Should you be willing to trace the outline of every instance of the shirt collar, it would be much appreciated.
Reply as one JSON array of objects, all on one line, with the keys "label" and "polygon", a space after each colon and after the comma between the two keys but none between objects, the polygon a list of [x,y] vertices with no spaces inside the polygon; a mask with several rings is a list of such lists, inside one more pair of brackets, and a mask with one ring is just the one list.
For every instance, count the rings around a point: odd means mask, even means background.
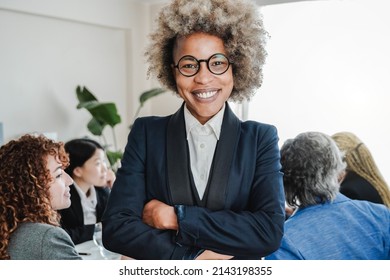
[{"label": "shirt collar", "polygon": [[191,130],[196,127],[207,126],[211,128],[214,133],[215,137],[219,140],[224,113],[226,105],[224,104],[221,110],[215,115],[207,122],[203,125],[191,114],[187,107],[187,105],[184,106],[184,116],[186,128],[186,132],[187,138],[188,139]]},{"label": "shirt collar", "polygon": [[96,201],[96,192],[94,187],[93,186],[90,190],[90,195],[87,197],[83,190],[75,183],[77,182],[73,182],[73,184],[80,197],[81,200],[84,201],[89,201],[93,203],[97,202]]}]

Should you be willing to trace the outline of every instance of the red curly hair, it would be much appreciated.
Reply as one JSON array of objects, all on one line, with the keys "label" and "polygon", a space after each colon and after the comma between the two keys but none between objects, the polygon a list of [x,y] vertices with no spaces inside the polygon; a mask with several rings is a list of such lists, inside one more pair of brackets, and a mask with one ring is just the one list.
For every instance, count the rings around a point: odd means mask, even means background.
[{"label": "red curly hair", "polygon": [[59,226],[59,214],[51,206],[50,195],[49,190],[52,179],[50,171],[47,167],[47,156],[52,155],[62,164],[64,169],[69,165],[69,159],[64,149],[64,144],[61,142],[56,142],[41,135],[36,136],[27,134],[16,140],[11,141],[0,148],[0,259],[11,259],[7,252],[10,237],[17,228],[20,223],[28,222],[44,223]]}]

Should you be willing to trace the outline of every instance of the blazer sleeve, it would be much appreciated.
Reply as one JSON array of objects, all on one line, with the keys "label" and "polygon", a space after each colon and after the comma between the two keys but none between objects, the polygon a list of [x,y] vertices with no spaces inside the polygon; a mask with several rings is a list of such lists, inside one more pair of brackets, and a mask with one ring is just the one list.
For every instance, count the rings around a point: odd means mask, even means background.
[{"label": "blazer sleeve", "polygon": [[[241,203],[247,205],[244,209],[237,210],[227,209],[216,211],[211,211],[205,208],[194,206],[183,206],[183,213],[179,217],[179,230],[177,235],[176,242],[184,246],[195,246],[205,249],[209,249],[224,254],[232,255],[243,259],[247,258],[252,259],[263,257],[278,249],[283,235],[284,217],[284,196],[277,131],[275,127],[268,125],[257,131],[257,148],[241,149],[239,153],[246,161],[254,157],[255,170],[252,178],[240,178],[237,185],[229,186],[229,188],[248,189],[249,195],[241,197]],[[251,142],[244,138],[244,146]],[[241,177],[237,174],[230,174],[230,176]]]},{"label": "blazer sleeve", "polygon": [[[181,246],[175,243],[174,239],[176,232],[171,230],[159,230],[151,227],[142,222],[142,217],[143,209],[147,200],[146,191],[146,145],[144,119],[141,118],[136,120],[130,132],[122,161],[122,167],[118,170],[116,179],[112,188],[106,209],[102,219],[103,227],[103,244],[108,250],[119,253],[123,255],[137,259],[182,259],[185,254],[189,252],[188,246]],[[156,174],[150,176],[159,176]]]},{"label": "blazer sleeve", "polygon": [[302,255],[301,253],[287,237],[283,237],[281,245],[279,249],[273,253],[265,257],[265,260],[303,260],[305,259]]},{"label": "blazer sleeve", "polygon": [[78,254],[75,248],[74,244],[69,236],[62,228],[58,227],[50,227],[45,233],[42,239],[42,243],[41,250],[42,259],[49,260],[80,260],[82,259]]}]

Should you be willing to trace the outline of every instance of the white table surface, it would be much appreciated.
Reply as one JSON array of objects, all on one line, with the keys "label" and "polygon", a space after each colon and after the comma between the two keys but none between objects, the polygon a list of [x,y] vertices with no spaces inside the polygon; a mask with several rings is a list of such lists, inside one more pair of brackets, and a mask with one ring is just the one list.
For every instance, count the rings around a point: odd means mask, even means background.
[{"label": "white table surface", "polygon": [[77,251],[84,260],[119,260],[121,256],[122,255],[104,249],[102,253],[101,254],[99,247],[92,241],[94,240],[90,240],[83,243],[78,244],[75,246]]}]

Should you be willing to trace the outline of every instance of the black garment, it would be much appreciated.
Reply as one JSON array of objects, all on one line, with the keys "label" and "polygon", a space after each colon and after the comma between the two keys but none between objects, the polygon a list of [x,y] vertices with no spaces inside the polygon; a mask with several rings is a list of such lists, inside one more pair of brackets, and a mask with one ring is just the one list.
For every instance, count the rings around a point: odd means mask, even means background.
[{"label": "black garment", "polygon": [[[71,201],[71,205],[68,209],[58,210],[61,215],[61,227],[68,233],[75,244],[78,244],[93,239],[94,225],[84,225],[84,219],[82,206],[80,197],[74,185],[70,186]],[[109,188],[95,187],[97,197],[96,214],[97,218],[97,222],[100,222],[108,200],[109,194]]]},{"label": "black garment", "polygon": [[346,196],[352,199],[369,201],[375,203],[384,204],[377,190],[366,180],[357,174],[351,171],[348,171],[346,176],[342,183],[341,182],[340,192]]},{"label": "black garment", "polygon": [[[251,121],[241,122],[226,104],[220,137],[217,144],[205,196],[200,201],[189,170],[190,160],[187,142],[183,105],[174,115],[163,117],[148,117],[138,118],[131,129],[121,166],[118,171],[103,219],[103,243],[108,250],[137,259],[187,259],[196,257],[200,249],[209,249],[219,253],[233,255],[238,259],[258,259],[271,253],[279,248],[283,232],[285,202],[276,127]],[[156,199],[168,205],[175,206],[178,218],[178,230],[162,230],[151,227],[142,221],[144,204],[152,199]]]}]

